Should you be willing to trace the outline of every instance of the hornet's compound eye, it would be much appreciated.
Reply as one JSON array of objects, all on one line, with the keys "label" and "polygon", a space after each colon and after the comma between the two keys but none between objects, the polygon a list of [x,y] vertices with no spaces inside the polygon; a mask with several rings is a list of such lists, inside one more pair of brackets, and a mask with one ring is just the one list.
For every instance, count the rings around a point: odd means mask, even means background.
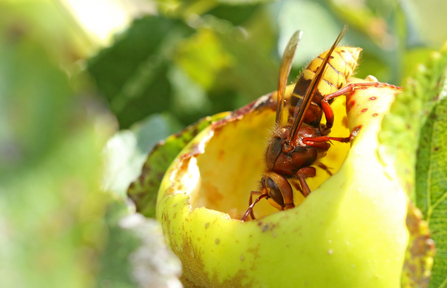
[{"label": "hornet's compound eye", "polygon": [[281,206],[285,205],[284,204],[284,200],[281,192],[278,186],[272,178],[268,178],[267,181],[266,185],[269,190],[269,196],[277,203]]}]

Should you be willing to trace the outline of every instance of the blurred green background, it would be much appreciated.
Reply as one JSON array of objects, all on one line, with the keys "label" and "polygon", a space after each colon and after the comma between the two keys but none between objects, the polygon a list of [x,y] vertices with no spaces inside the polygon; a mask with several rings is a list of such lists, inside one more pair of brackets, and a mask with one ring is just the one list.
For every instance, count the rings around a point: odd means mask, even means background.
[{"label": "blurred green background", "polygon": [[125,192],[130,182],[136,178],[151,147],[160,140],[205,116],[240,107],[261,96],[276,89],[279,64],[282,52],[290,36],[298,29],[304,32],[289,80],[297,76],[304,65],[331,45],[346,22],[350,28],[342,43],[363,48],[363,55],[356,76],[374,75],[381,81],[399,85],[434,50],[438,50],[447,38],[447,2],[434,0],[387,1],[383,0],[256,1],[220,0],[185,1],[117,0],[0,0],[0,287],[133,287],[145,280],[135,275],[136,265],[128,256],[149,236],[137,235],[117,222],[133,208],[126,201]]}]

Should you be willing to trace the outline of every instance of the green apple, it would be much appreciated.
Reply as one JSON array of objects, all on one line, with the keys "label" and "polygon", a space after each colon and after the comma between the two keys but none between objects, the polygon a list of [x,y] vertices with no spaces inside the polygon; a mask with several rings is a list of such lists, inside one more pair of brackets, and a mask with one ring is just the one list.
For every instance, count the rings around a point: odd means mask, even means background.
[{"label": "green apple", "polygon": [[[183,269],[182,281],[186,287],[372,287],[400,287],[401,275],[408,238],[405,222],[407,203],[406,195],[399,182],[389,176],[391,172],[385,170],[377,156],[378,141],[377,137],[383,115],[387,112],[399,89],[388,84],[357,90],[346,99],[340,98],[333,103],[338,127],[334,127],[331,136],[348,136],[351,130],[357,131],[349,150],[349,144],[335,143],[322,161],[335,174],[331,177],[323,170],[317,171],[317,177],[309,181],[312,192],[305,200],[300,193],[295,193],[296,208],[279,212],[264,200],[259,202],[254,211],[258,220],[243,222],[239,220],[247,208],[250,191],[259,190],[259,182],[265,168],[264,153],[275,118],[275,95],[271,94],[235,112],[230,116],[208,127],[189,143],[172,164],[165,175],[159,191],[156,212],[169,246],[182,261]],[[346,117],[343,107],[347,107],[348,112]]]}]

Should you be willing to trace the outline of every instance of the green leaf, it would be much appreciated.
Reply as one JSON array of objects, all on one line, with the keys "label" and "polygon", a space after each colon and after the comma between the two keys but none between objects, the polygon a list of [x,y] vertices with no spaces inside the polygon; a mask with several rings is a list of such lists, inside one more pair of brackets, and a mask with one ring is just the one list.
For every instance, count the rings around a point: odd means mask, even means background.
[{"label": "green leaf", "polygon": [[213,15],[218,18],[227,20],[231,22],[235,26],[243,24],[251,18],[253,14],[260,5],[227,5],[223,4],[216,7],[207,12],[206,14]]},{"label": "green leaf", "polygon": [[278,12],[279,40],[279,49],[281,56],[292,34],[297,30],[303,31],[303,35],[298,47],[297,52],[295,56],[294,63],[302,66],[322,52],[330,48],[343,26],[338,24],[335,17],[327,9],[325,4],[314,1],[283,1],[280,6]]},{"label": "green leaf", "polygon": [[182,41],[177,50],[176,61],[177,65],[181,68],[196,82],[205,88],[209,88],[214,82],[218,72],[224,68],[229,66],[231,62],[231,58],[230,57],[223,48],[219,40],[216,36],[214,31],[210,29],[200,29],[196,34]]},{"label": "green leaf", "polygon": [[447,153],[445,149],[447,134],[447,97],[447,45],[440,52],[434,53],[426,65],[420,65],[414,76],[406,81],[403,92],[398,95],[389,113],[384,119],[379,137],[381,143],[380,156],[386,166],[394,167],[386,171],[396,171],[396,175],[389,175],[400,179],[402,186],[406,188],[410,198],[422,212],[424,217],[429,224],[432,238],[435,242],[437,251],[434,262],[430,287],[443,287],[447,282],[447,243],[445,236],[445,232],[447,228],[447,179],[445,173]]},{"label": "green leaf", "polygon": [[180,20],[152,16],[148,16],[134,21],[130,28],[123,35],[119,36],[114,45],[103,50],[88,62],[88,70],[95,80],[101,92],[107,97],[112,111],[117,117],[121,128],[127,128],[132,124],[145,118],[150,114],[162,112],[169,106],[172,100],[171,93],[172,88],[167,76],[174,48],[184,38],[193,33],[193,29]]},{"label": "green leaf", "polygon": [[129,184],[137,178],[141,172],[141,168],[145,161],[149,152],[157,142],[180,130],[180,126],[169,117],[162,115],[156,114],[149,117],[145,120],[133,125],[130,129],[117,132],[114,136],[109,139],[104,150],[105,162],[105,170],[102,184],[105,190],[113,193],[123,200],[126,198],[126,192]]},{"label": "green leaf", "polygon": [[71,107],[70,101],[73,91],[66,76],[48,56],[44,46],[30,39],[31,31],[19,30],[15,22],[4,24],[0,32],[0,174],[7,171],[11,172],[33,164],[39,161],[49,153],[57,141],[61,140],[61,136],[66,128],[64,124],[69,121],[67,114]]},{"label": "green leaf", "polygon": [[[429,62],[425,65],[420,65],[418,70],[413,77],[408,79],[404,86],[404,91],[397,96],[396,100],[392,106],[390,112],[384,119],[382,126],[382,130],[379,136],[380,142],[383,143],[381,154],[382,158],[387,165],[392,165],[392,162],[408,164],[396,166],[397,175],[409,193],[412,200],[416,200],[415,191],[415,183],[416,151],[421,141],[430,139],[421,139],[421,135],[427,132],[424,127],[430,120],[430,115],[436,106],[443,88],[443,77],[444,69],[447,64],[447,58],[445,50],[440,53],[434,53]],[[418,206],[423,204],[417,201]]]},{"label": "green leaf", "polygon": [[62,286],[83,287],[88,286],[95,273],[93,268],[96,264],[105,230],[102,224],[103,208],[108,198],[99,190],[97,184],[101,176],[102,164],[100,154],[106,135],[97,131],[108,131],[107,125],[99,125],[100,119],[99,113],[93,117],[86,112],[81,99],[71,90],[66,74],[50,59],[40,43],[25,33],[20,35],[16,41],[9,41],[0,47],[0,79],[9,80],[0,87],[1,114],[0,129],[3,134],[0,141],[2,171],[0,178],[0,218],[3,227],[0,235],[0,270],[2,286],[9,287],[58,287]]},{"label": "green leaf", "polygon": [[[271,28],[266,25],[267,20],[258,21],[247,28],[249,37],[242,30],[234,29],[227,33],[218,33],[216,34],[226,51],[235,59],[231,66],[223,70],[218,77],[219,81],[210,93],[213,104],[217,103],[225,109],[229,109],[228,103],[234,102],[231,110],[244,106],[247,103],[267,93],[277,89],[277,82],[279,67],[275,59],[271,53],[272,49],[270,40],[272,40],[274,36]],[[230,87],[234,92],[234,101],[228,94]],[[257,15],[262,18],[267,17],[266,13]]]},{"label": "green leaf", "polygon": [[447,177],[446,173],[447,163],[447,150],[445,149],[447,142],[447,68],[445,65],[443,74],[438,76],[438,80],[439,90],[437,94],[432,95],[433,108],[430,112],[421,130],[416,171],[416,202],[421,209],[430,227],[432,234],[432,239],[436,242],[437,252],[435,258],[432,274],[432,279],[429,287],[445,287],[447,284],[447,240],[446,236],[447,226]]},{"label": "green leaf", "polygon": [[447,19],[442,11],[446,11],[447,7],[447,2],[443,1],[431,0],[427,0],[425,1],[408,1],[408,5],[413,5],[412,9],[418,12],[417,13],[418,18],[416,24],[418,25],[418,29],[425,42],[426,43],[433,47],[438,47],[443,44],[443,43],[447,37],[447,30],[443,28],[447,26]]},{"label": "green leaf", "polygon": [[71,49],[56,51],[48,46],[69,45],[67,41],[47,32],[47,28],[52,27],[66,37],[71,33],[63,30],[62,16],[45,6],[31,5],[32,9],[40,8],[40,21],[34,21],[13,9],[5,8],[1,2],[0,15],[0,278],[1,287],[92,287],[98,272],[99,256],[107,237],[107,229],[103,222],[104,210],[110,199],[98,186],[102,173],[102,148],[111,130],[110,115],[105,115],[97,109],[98,103],[93,97],[82,96],[73,89],[75,75],[68,76],[66,70],[60,67],[68,64],[61,54],[75,52]]},{"label": "green leaf", "polygon": [[104,222],[108,229],[108,241],[104,245],[102,254],[100,260],[101,269],[98,274],[96,287],[125,288],[137,287],[132,276],[133,268],[129,260],[133,252],[134,252],[142,245],[141,241],[137,236],[135,232],[124,229],[119,224],[122,219],[129,215],[129,209],[123,202],[113,202],[108,208],[104,218]]},{"label": "green leaf", "polygon": [[428,287],[430,280],[431,271],[433,264],[433,258],[435,254],[435,246],[434,242],[430,237],[430,232],[427,221],[423,220],[423,216],[419,209],[409,200],[407,203],[407,208],[406,225],[409,232],[409,237],[408,246],[406,250],[405,257],[404,266],[402,270],[401,283],[401,288],[419,288]]},{"label": "green leaf", "polygon": [[272,2],[274,0],[217,0],[217,2],[232,5],[240,5],[255,4],[268,2]]},{"label": "green leaf", "polygon": [[210,125],[214,122],[226,117],[229,113],[225,112],[209,117],[200,120],[196,123],[188,127],[181,132],[173,135],[156,145],[149,155],[143,166],[141,174],[138,179],[133,182],[129,187],[127,192],[129,197],[134,201],[138,212],[147,217],[155,217],[155,206],[160,183],[167,169],[178,154],[198,133]]}]

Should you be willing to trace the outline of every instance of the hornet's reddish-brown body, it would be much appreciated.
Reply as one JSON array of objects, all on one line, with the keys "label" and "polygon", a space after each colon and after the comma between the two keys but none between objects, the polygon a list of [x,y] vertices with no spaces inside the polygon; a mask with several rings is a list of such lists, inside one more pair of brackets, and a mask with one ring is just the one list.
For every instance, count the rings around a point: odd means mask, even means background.
[{"label": "hornet's reddish-brown body", "polygon": [[[297,45],[301,36],[301,32],[297,31],[290,40],[284,54],[281,66],[278,87],[278,99],[276,113],[276,126],[270,140],[266,151],[265,158],[267,169],[261,180],[261,191],[251,191],[249,201],[249,207],[241,220],[245,221],[249,214],[254,220],[253,207],[261,198],[266,198],[270,204],[280,210],[294,208],[292,183],[305,197],[311,192],[304,178],[316,176],[316,169],[310,166],[323,157],[330,146],[330,140],[349,142],[350,137],[339,138],[327,136],[333,124],[334,117],[330,104],[333,98],[347,93],[356,88],[351,85],[346,85],[348,79],[354,72],[361,49],[350,47],[336,47],[346,31],[346,26],[340,34],[331,49],[321,54],[309,64],[300,76],[288,101],[284,100],[285,89],[293,58]],[[326,125],[320,123],[324,112],[326,119]],[[288,115],[282,112],[287,104]],[[253,195],[260,195],[256,200],[252,202]],[[299,185],[293,180],[298,179]]]}]

